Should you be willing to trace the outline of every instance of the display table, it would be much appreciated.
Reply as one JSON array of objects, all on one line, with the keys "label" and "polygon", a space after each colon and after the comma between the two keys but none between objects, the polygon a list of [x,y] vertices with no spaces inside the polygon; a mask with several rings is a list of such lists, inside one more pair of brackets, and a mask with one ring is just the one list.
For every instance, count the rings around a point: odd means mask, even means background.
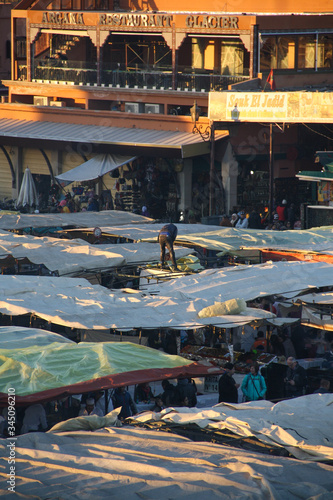
[{"label": "display table", "polygon": [[307,369],[312,368],[322,368],[323,362],[324,362],[324,358],[306,358],[304,359],[298,359],[297,361],[300,366],[307,370]]}]

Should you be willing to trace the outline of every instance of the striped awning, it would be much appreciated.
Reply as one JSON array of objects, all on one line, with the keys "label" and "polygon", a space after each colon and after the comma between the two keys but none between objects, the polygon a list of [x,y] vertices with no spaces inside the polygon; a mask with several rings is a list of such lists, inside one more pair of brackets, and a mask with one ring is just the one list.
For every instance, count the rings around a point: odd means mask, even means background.
[{"label": "striped awning", "polygon": [[[27,146],[46,147],[42,144],[54,143],[65,145],[69,143],[88,144],[101,147],[105,152],[109,152],[130,155],[162,155],[179,158],[186,158],[208,154],[210,150],[210,142],[202,139],[200,135],[186,132],[129,128],[74,124],[39,121],[16,120],[4,118],[0,120],[0,143],[6,145],[6,139],[26,141]],[[228,133],[216,134],[215,141],[226,138]]]}]

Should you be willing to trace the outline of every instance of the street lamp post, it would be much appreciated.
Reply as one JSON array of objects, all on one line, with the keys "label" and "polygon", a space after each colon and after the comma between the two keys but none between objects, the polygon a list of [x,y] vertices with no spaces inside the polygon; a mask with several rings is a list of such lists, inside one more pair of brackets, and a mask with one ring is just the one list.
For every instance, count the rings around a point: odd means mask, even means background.
[{"label": "street lamp post", "polygon": [[192,122],[194,123],[192,133],[199,133],[201,137],[204,141],[210,141],[210,165],[209,188],[209,216],[213,215],[214,207],[214,184],[215,162],[215,133],[214,122],[210,120],[210,125],[207,125],[204,131],[202,125],[197,125],[199,118],[201,109],[194,100],[194,105],[190,108]]}]

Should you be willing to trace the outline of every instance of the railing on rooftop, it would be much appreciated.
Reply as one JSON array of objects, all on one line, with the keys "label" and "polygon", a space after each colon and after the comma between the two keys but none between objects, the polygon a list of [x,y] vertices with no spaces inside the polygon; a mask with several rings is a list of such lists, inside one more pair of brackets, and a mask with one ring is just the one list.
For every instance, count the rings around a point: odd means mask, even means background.
[{"label": "railing on rooftop", "polygon": [[[158,89],[172,90],[172,68],[150,67],[136,66],[132,68],[125,68],[120,64],[104,64],[101,70],[101,84],[108,87],[148,89]],[[71,82],[77,85],[97,84],[97,63],[81,61],[75,61],[47,59],[42,61],[36,61],[32,73],[32,79],[46,82],[61,81]],[[193,70],[192,68],[178,67],[178,71],[175,76],[175,90],[205,92],[216,90],[227,90],[229,85],[250,79],[248,70],[244,70],[242,75],[230,75],[220,74],[207,70]],[[27,69],[25,65],[18,65],[18,80],[27,80]]]}]

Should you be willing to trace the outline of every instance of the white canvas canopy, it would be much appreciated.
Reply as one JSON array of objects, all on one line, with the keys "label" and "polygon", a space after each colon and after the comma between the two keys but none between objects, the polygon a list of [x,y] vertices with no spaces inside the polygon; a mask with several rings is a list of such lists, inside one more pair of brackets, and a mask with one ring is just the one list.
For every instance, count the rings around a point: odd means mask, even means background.
[{"label": "white canvas canopy", "polygon": [[0,212],[0,228],[7,230],[21,230],[25,228],[65,227],[70,226],[84,228],[92,228],[110,225],[118,226],[131,224],[135,226],[139,224],[147,224],[153,220],[143,216],[129,212],[113,210],[107,210],[109,211],[91,212],[61,213],[50,214],[52,213],[40,214],[9,214]]},{"label": "white canvas canopy", "polygon": [[276,262],[278,263],[207,270],[200,273],[178,278],[163,284],[157,284],[148,292],[129,289],[111,291],[99,285],[91,285],[86,279],[0,275],[0,312],[9,315],[33,314],[53,323],[80,329],[114,329],[121,330],[158,328],[193,329],[208,325],[214,325],[226,328],[232,328],[257,321],[266,320],[270,321],[276,316],[261,309],[248,308],[240,314],[199,318],[198,314],[202,309],[215,303],[237,298],[247,301],[273,294],[279,294],[285,296],[295,296],[304,291],[331,285],[332,265],[321,262]]},{"label": "white canvas canopy", "polygon": [[[211,431],[228,430],[244,438],[254,436],[260,441],[270,445],[274,445],[285,448],[295,457],[304,460],[333,460],[333,427],[331,423],[331,416],[333,400],[333,394],[312,394],[275,403],[266,400],[240,404],[220,403],[211,408],[200,409],[194,408],[185,408],[167,409],[153,416],[154,421],[159,420],[177,425],[184,426],[194,423],[202,429],[206,429]],[[153,412],[131,417],[136,421],[148,422]]]},{"label": "white canvas canopy", "polygon": [[[67,240],[58,238],[44,237],[36,237],[28,235],[19,235],[0,230],[0,260],[10,256],[18,260],[26,258],[32,263],[37,265],[44,264],[47,269],[53,272],[57,271],[60,276],[74,276],[90,272],[100,272],[117,267],[134,264],[143,264],[159,261],[160,253],[160,248],[157,243],[125,244],[118,244],[112,245],[108,244],[92,245],[80,239]],[[190,249],[178,247],[175,250],[176,258],[182,258],[191,253]]]},{"label": "white canvas canopy", "polygon": [[[176,224],[178,229],[178,234],[176,240],[176,244],[181,244],[195,246],[217,251],[222,254],[236,252],[241,249],[270,249],[292,251],[317,252],[324,253],[329,255],[333,255],[333,226],[326,227],[314,228],[307,230],[302,230],[279,231],[247,229],[226,228],[222,228],[218,226],[199,224]],[[156,241],[157,234],[164,224],[157,223],[152,225],[143,223],[139,226],[131,224],[119,226],[118,224],[112,225],[106,225],[101,228],[104,233],[134,240],[135,241]],[[92,226],[89,230],[93,230]]]},{"label": "white canvas canopy", "polygon": [[211,302],[218,301],[225,301],[237,297],[242,298],[247,301],[271,295],[281,295],[285,297],[293,297],[312,288],[332,286],[333,264],[322,262],[302,262],[298,261],[292,262],[281,262],[244,266],[227,267],[219,269],[208,269],[197,275],[191,275],[180,278],[175,281],[160,283],[154,287],[154,291],[160,293],[164,296],[171,294],[175,298],[179,296],[195,299],[201,298]]},{"label": "white canvas canopy", "polygon": [[[0,490],[3,498],[30,497],[44,499],[56,494],[58,497],[78,500],[84,498],[108,499],[119,496],[128,500],[136,500],[140,498],[165,500],[236,499],[249,500],[253,499],[324,500],[332,497],[332,466],[320,463],[264,454],[209,442],[194,442],[189,439],[170,432],[165,433],[136,427],[114,427],[110,422],[105,428],[94,432],[84,430],[69,432],[30,433],[18,436],[15,442],[16,468],[16,488],[13,494],[8,489],[8,440],[0,438],[0,470],[4,480]],[[271,421],[263,420],[261,406],[252,409],[251,428],[245,423],[242,431],[254,432],[255,423],[265,432],[264,426],[267,421],[269,437],[275,432],[284,438],[282,429],[274,426]],[[303,412],[298,418],[293,417],[298,407],[290,407],[292,426],[302,421],[310,408],[313,415],[314,405],[302,408]],[[239,425],[244,411],[233,410],[232,414],[225,406],[230,428],[234,419]],[[292,439],[294,432],[292,427],[286,434],[290,439],[291,445],[300,441],[297,435]],[[323,421],[319,411],[310,422],[318,427]],[[221,415],[224,409],[216,410],[212,413]],[[197,422],[195,413],[192,417],[193,425]],[[325,429],[333,428],[329,420]]]},{"label": "white canvas canopy", "polygon": [[137,157],[108,154],[101,154],[94,157],[75,168],[70,170],[67,172],[57,176],[56,177],[59,183],[65,183],[78,182],[98,179],[100,177],[134,160]]},{"label": "white canvas canopy", "polygon": [[142,292],[129,289],[111,291],[100,285],[92,285],[86,280],[82,278],[59,278],[44,276],[18,276],[0,275],[0,312],[7,315],[19,315],[32,313],[45,320],[72,328],[85,329],[112,329],[123,330],[160,328],[193,329],[212,324],[227,328],[244,325],[251,322],[274,318],[274,314],[260,309],[248,308],[241,314],[206,318],[198,318],[198,312],[209,304],[205,299],[190,300],[185,297],[159,296],[150,295],[146,292]]}]

